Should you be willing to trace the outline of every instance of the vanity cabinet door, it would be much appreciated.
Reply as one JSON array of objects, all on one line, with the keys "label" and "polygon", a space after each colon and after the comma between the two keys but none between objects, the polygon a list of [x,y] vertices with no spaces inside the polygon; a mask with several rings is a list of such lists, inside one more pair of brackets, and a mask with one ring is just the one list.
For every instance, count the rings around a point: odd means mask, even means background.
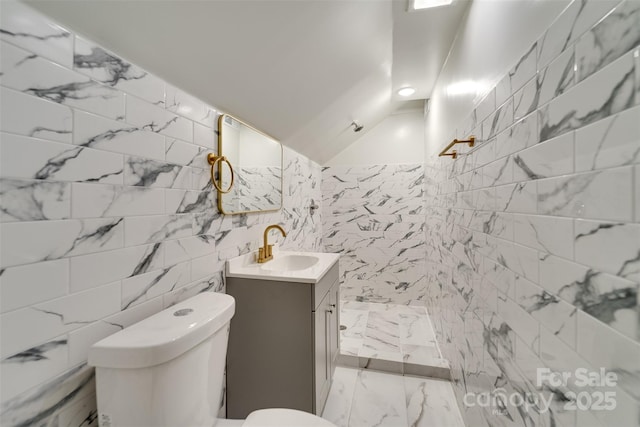
[{"label": "vanity cabinet door", "polygon": [[329,373],[331,379],[335,370],[336,362],[339,351],[339,327],[340,323],[339,296],[339,282],[336,282],[332,287],[328,295],[330,299],[330,318],[328,334],[329,336],[329,353],[330,371]]},{"label": "vanity cabinet door", "polygon": [[318,306],[314,314],[315,352],[315,414],[321,414],[329,391],[331,380],[331,353],[330,331],[331,323],[330,300],[330,293],[328,293]]}]

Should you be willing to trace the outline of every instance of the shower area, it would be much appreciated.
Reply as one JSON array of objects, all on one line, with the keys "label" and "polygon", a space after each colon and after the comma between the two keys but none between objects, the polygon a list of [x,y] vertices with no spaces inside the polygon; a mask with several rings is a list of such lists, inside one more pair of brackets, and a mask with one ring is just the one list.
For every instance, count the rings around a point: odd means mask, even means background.
[{"label": "shower area", "polygon": [[424,183],[425,169],[422,163],[410,164],[342,165],[324,167],[322,179],[323,207],[323,243],[326,251],[340,253],[341,296],[340,341],[341,363],[352,367],[367,368],[401,374],[409,374],[449,378],[448,362],[442,358],[425,304],[426,286],[426,252]]}]

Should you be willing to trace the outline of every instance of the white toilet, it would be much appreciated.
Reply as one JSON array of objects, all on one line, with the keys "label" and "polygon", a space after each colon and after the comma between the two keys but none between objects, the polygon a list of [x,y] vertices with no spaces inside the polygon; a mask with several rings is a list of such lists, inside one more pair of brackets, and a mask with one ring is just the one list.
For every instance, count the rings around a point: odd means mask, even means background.
[{"label": "white toilet", "polygon": [[254,411],[244,421],[216,419],[221,404],[223,379],[230,321],[235,311],[235,301],[230,295],[206,292],[197,295],[110,336],[93,345],[89,351],[88,363],[96,368],[98,412],[99,426],[104,427],[213,427],[239,426],[248,427],[336,427],[332,423],[309,413],[288,409],[265,409]]}]

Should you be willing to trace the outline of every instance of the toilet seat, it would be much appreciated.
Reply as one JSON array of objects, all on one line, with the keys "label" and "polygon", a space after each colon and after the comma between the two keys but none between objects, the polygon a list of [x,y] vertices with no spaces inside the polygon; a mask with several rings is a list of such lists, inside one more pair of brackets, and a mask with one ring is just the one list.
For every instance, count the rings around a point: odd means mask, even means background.
[{"label": "toilet seat", "polygon": [[242,427],[336,427],[333,423],[312,414],[297,410],[276,408],[257,410],[249,414]]}]

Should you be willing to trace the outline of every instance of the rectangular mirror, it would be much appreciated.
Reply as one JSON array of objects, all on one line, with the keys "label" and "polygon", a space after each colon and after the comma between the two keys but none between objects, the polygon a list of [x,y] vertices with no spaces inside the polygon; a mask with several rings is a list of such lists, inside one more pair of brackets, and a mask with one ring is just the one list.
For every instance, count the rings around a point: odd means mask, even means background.
[{"label": "rectangular mirror", "polygon": [[282,205],[283,148],[280,142],[263,133],[230,115],[224,114],[219,117],[218,153],[229,161],[233,167],[234,177],[226,166],[219,168],[220,182],[223,189],[227,189],[231,184],[231,190],[227,193],[218,193],[218,207],[223,214],[235,214],[255,212],[275,211],[280,209]]}]

